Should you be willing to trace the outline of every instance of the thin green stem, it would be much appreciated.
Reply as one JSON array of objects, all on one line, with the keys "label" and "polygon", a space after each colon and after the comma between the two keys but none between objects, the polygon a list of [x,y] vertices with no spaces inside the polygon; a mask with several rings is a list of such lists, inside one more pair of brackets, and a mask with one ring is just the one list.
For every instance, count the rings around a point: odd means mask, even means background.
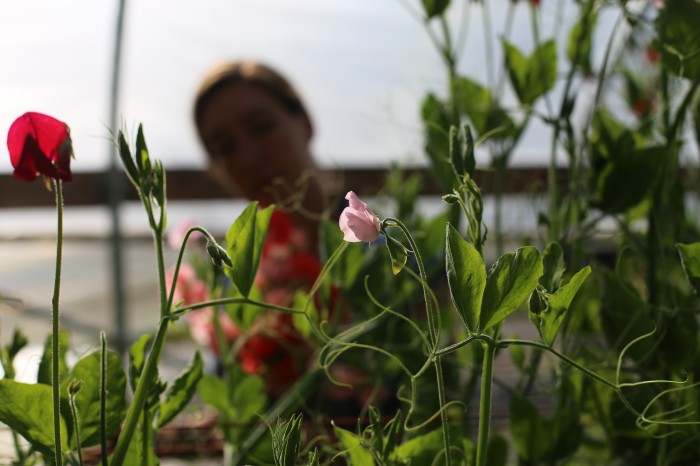
[{"label": "thin green stem", "polygon": [[416,243],[409,231],[404,224],[395,218],[388,217],[382,222],[386,225],[394,226],[400,228],[410,245],[419,269],[419,274],[421,278],[429,330],[429,335],[432,341],[431,342],[434,347],[438,344],[439,332],[440,330],[437,326],[437,321],[436,312],[433,308],[427,287],[427,276],[421,256]]},{"label": "thin green stem", "polygon": [[108,454],[106,430],[107,432],[106,419],[107,415],[106,410],[106,398],[107,394],[106,381],[106,336],[103,330],[100,334],[101,349],[100,382],[100,440],[102,464],[104,466],[108,466]]},{"label": "thin green stem", "polygon": [[165,268],[163,246],[163,237],[160,231],[154,232],[154,237],[156,249],[157,262],[159,281],[160,316],[162,317],[168,315],[169,311],[167,304],[168,296],[166,286]]},{"label": "thin green stem", "polygon": [[437,355],[434,359],[434,364],[436,372],[439,403],[443,436],[443,441],[445,452],[445,466],[451,466],[452,464],[451,446],[447,410],[443,408],[446,406],[445,390],[444,385],[443,373],[441,365],[441,357]]},{"label": "thin green stem", "polygon": [[141,439],[140,437],[141,445],[140,449],[142,456],[141,460],[143,465],[147,464],[146,458],[147,458],[149,453],[150,421],[150,417],[148,411],[150,406],[145,406],[141,413],[141,422],[139,426],[141,430]]},{"label": "thin green stem", "polygon": [[215,241],[211,234],[205,229],[199,226],[195,226],[190,228],[189,228],[185,235],[179,250],[177,259],[174,266],[172,282],[167,301],[166,307],[169,311],[172,306],[177,280],[187,243],[191,235],[195,232],[201,232],[207,239],[209,241],[215,242]]},{"label": "thin green stem", "polygon": [[482,370],[482,382],[480,398],[479,428],[478,432],[477,447],[476,466],[486,466],[487,454],[490,426],[492,393],[493,365],[496,347],[492,344],[488,343],[484,343],[484,356]]},{"label": "thin green stem", "polygon": [[189,311],[213,306],[229,304],[248,304],[267,309],[271,309],[287,313],[296,314],[305,314],[305,311],[298,309],[275,305],[255,300],[245,297],[236,297],[215,299],[194,304],[184,306],[177,308],[171,313],[164,317],[169,320],[176,320]]},{"label": "thin green stem", "polygon": [[57,219],[57,242],[56,263],[54,287],[52,302],[52,383],[53,405],[54,441],[55,445],[55,462],[57,466],[62,466],[63,462],[63,458],[61,438],[60,395],[60,359],[59,355],[60,347],[60,315],[59,311],[62,257],[63,229],[63,206],[62,183],[60,180],[54,180],[54,187],[56,195]]}]

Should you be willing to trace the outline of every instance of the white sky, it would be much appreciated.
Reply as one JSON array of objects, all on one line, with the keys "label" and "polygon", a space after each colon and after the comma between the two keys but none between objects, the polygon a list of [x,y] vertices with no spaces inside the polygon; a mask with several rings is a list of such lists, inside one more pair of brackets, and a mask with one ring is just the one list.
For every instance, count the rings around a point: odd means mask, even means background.
[{"label": "white sky", "polygon": [[[421,24],[408,11],[406,5],[420,6],[420,0],[199,0],[195,2],[174,2],[170,0],[129,0],[127,10],[121,94],[121,116],[128,130],[143,122],[150,150],[168,166],[201,166],[204,160],[190,121],[191,99],[202,75],[215,62],[231,58],[255,58],[268,62],[285,73],[306,98],[316,126],[314,154],[322,166],[386,165],[392,160],[422,164],[422,130],[419,117],[420,103],[428,89],[443,95],[447,80],[441,63]],[[108,95],[117,2],[86,0],[26,0],[0,2],[0,131],[4,136],[14,118],[29,110],[45,112],[69,123],[77,156],[72,168],[77,171],[104,168],[108,160]],[[453,24],[462,20],[462,4],[470,3],[469,28],[459,70],[482,83],[486,81],[481,8],[468,0],[455,0],[450,12]],[[515,157],[515,163],[528,164],[546,161],[549,141],[541,126],[534,125]],[[527,1],[517,4],[513,40],[528,54],[533,46]],[[541,22],[545,39],[560,20],[554,17],[556,0],[543,0]],[[504,28],[506,0],[489,1],[495,32]],[[11,171],[6,147],[3,143],[0,149],[0,171]],[[495,61],[500,64],[500,44],[495,44]]]}]

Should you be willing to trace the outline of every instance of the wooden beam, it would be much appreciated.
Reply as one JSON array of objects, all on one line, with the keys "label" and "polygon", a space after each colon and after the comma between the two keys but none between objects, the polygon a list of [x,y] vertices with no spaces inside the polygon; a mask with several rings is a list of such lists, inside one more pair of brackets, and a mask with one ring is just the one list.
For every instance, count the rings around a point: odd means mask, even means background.
[{"label": "wooden beam", "polygon": [[[172,201],[185,200],[200,200],[229,199],[238,197],[224,189],[203,170],[195,169],[174,169],[167,172],[168,199]],[[54,206],[54,195],[45,189],[40,179],[30,183],[14,179],[11,174],[1,174],[0,185],[3,194],[0,198],[0,208]],[[65,206],[86,206],[106,204],[108,200],[108,181],[106,172],[74,172],[72,183],[66,183],[64,191]],[[388,170],[377,168],[348,168],[340,171],[334,170],[321,170],[318,176],[322,179],[333,177],[343,186],[342,190],[351,189],[362,195],[374,195],[384,186]],[[547,170],[543,168],[512,168],[506,173],[504,184],[504,193],[511,194],[544,193],[547,185]],[[420,175],[424,182],[423,195],[440,195],[444,194],[434,182],[427,169],[405,169],[404,176]],[[489,171],[477,171],[476,180],[484,193],[492,193],[495,185],[494,173]],[[124,200],[138,200],[136,191],[124,175],[123,182]],[[558,173],[558,180],[565,184],[567,177],[567,171],[562,169]]]}]

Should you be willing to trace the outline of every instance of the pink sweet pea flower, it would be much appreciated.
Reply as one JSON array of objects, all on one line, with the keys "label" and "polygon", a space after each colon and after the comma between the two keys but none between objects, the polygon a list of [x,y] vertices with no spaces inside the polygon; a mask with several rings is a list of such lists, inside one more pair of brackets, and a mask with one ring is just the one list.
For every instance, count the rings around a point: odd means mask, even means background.
[{"label": "pink sweet pea flower", "polygon": [[344,235],[344,240],[350,242],[372,242],[376,240],[380,231],[380,220],[366,204],[360,200],[354,192],[350,190],[345,197],[349,202],[349,206],[344,209],[340,216],[339,223],[340,228]]}]

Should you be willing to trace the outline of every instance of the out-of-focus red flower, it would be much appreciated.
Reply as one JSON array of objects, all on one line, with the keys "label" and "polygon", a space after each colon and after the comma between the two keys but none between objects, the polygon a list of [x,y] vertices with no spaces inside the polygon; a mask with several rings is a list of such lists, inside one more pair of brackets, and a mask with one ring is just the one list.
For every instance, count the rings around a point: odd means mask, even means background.
[{"label": "out-of-focus red flower", "polygon": [[540,4],[540,0],[530,0],[531,5],[535,6],[539,6]]},{"label": "out-of-focus red flower", "polygon": [[633,111],[637,117],[642,117],[646,115],[651,112],[652,107],[652,103],[650,99],[641,97],[634,102],[633,107]]},{"label": "out-of-focus red flower", "polygon": [[57,180],[72,181],[70,163],[73,152],[69,129],[66,124],[50,116],[35,112],[28,112],[16,119],[10,127],[7,142],[11,160],[14,170],[13,177],[31,182],[40,174]]},{"label": "out-of-focus red flower", "polygon": [[660,60],[661,56],[660,52],[654,47],[650,45],[650,46],[647,47],[646,51],[646,55],[648,62],[652,63],[656,63]]}]

